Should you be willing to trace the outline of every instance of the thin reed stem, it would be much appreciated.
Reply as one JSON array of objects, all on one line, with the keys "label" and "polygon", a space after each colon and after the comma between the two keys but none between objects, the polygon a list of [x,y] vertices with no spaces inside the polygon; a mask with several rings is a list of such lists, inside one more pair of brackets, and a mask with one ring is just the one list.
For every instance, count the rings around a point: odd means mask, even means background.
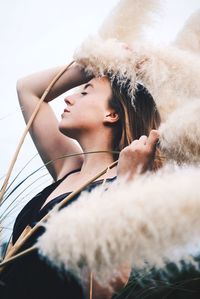
[{"label": "thin reed stem", "polygon": [[23,171],[32,161],[37,155],[38,157],[38,153],[34,155],[22,168],[17,174],[14,178],[9,185],[7,189],[6,189],[4,194],[6,194],[6,193],[10,188],[13,184]]},{"label": "thin reed stem", "polygon": [[3,267],[10,264],[11,263],[17,260],[22,257],[26,256],[26,255],[31,253],[37,249],[37,245],[36,247],[35,245],[25,250],[20,253],[19,253],[12,257],[7,260],[3,261],[0,265]]},{"label": "thin reed stem", "polygon": [[11,210],[12,212],[12,208],[9,212],[8,210],[19,197],[31,186],[36,182],[37,182],[37,180],[42,178],[46,176],[48,174],[43,174],[45,175],[42,175],[34,181],[32,182],[16,196],[8,206],[4,212],[0,215],[0,221],[3,221],[9,214]]},{"label": "thin reed stem", "polygon": [[91,271],[90,276],[90,286],[89,295],[89,299],[92,299],[93,295],[93,274]]}]

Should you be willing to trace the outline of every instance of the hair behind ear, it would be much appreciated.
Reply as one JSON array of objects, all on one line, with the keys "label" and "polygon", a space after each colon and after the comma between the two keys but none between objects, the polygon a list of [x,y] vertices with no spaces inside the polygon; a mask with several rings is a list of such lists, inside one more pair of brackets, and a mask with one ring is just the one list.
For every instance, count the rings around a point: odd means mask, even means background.
[{"label": "hair behind ear", "polygon": [[114,109],[118,113],[119,117],[119,121],[115,123],[113,127],[114,131],[113,138],[113,150],[121,150],[128,145],[135,139],[139,138],[143,135],[149,135],[149,132],[153,129],[157,129],[159,126],[161,121],[160,116],[153,98],[146,88],[142,85],[138,83],[137,86],[134,98],[133,98],[128,91],[129,89],[129,82],[127,81],[127,85],[119,86],[114,79],[112,82],[112,88],[113,96],[110,102],[110,107]]}]

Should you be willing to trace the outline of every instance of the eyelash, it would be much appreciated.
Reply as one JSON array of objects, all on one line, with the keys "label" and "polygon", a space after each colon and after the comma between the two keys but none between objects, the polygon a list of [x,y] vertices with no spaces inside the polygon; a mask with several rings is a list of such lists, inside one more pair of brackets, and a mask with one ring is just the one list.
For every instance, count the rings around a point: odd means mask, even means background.
[{"label": "eyelash", "polygon": [[81,92],[81,95],[87,95],[87,92]]}]

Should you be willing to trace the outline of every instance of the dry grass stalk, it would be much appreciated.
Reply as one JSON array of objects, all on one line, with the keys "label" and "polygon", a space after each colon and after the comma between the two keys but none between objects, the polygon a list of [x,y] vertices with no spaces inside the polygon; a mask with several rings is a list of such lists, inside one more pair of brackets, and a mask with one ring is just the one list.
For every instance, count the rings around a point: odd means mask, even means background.
[{"label": "dry grass stalk", "polygon": [[25,250],[20,253],[19,253],[12,257],[8,260],[4,261],[1,263],[1,267],[5,267],[3,266],[8,265],[13,262],[24,256],[26,256],[26,255],[31,253],[37,249],[37,246],[33,246]]}]

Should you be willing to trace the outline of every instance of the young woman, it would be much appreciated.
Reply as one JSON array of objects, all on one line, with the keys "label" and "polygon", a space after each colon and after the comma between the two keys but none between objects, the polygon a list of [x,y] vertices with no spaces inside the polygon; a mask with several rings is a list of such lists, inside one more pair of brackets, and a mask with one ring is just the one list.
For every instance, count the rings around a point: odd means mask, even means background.
[{"label": "young woman", "polygon": [[[146,89],[141,84],[137,85],[134,102],[128,91],[129,83],[120,87],[115,80],[111,83],[109,75],[96,78],[89,78],[82,67],[74,63],[63,76],[59,79],[50,92],[41,107],[32,125],[30,132],[34,142],[44,163],[51,161],[47,166],[48,170],[54,179],[54,183],[43,190],[26,205],[18,216],[13,231],[13,244],[18,238],[27,225],[34,226],[53,206],[90,179],[96,174],[111,164],[114,160],[119,159],[117,167],[111,169],[107,174],[102,176],[88,186],[89,191],[100,184],[106,178],[108,182],[126,176],[126,180],[132,180],[138,172],[143,172],[154,167],[155,146],[159,136],[157,130],[160,123],[160,117],[153,99]],[[82,298],[87,293],[77,281],[69,274],[62,277],[54,270],[47,266],[44,261],[39,260],[36,252],[10,266],[2,279],[3,283],[3,298],[10,298],[14,295],[23,298],[77,298]],[[54,69],[31,75],[18,81],[17,88],[20,105],[26,122],[28,121],[39,99],[50,82],[61,68]],[[64,109],[59,123],[48,103],[63,93],[80,85],[79,90],[73,94],[64,98]],[[93,298],[111,298],[111,294],[96,285],[93,291]],[[37,236],[35,236],[26,244],[25,248],[33,244]],[[63,158],[64,156],[76,153],[81,155]],[[122,285],[120,281],[115,289]],[[97,153],[83,154],[93,151]],[[112,153],[117,150],[120,154]]]}]

